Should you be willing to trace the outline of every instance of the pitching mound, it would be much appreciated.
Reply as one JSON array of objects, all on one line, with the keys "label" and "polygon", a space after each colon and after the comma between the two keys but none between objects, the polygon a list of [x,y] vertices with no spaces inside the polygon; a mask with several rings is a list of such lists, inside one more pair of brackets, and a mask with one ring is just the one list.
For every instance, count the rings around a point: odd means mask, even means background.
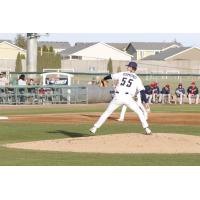
[{"label": "pitching mound", "polygon": [[159,133],[148,136],[147,135],[139,134],[127,133],[129,134],[116,134],[110,135],[96,136],[76,138],[71,138],[52,140],[39,141],[33,142],[28,142],[11,144],[3,145],[10,148],[28,149],[37,150],[54,151],[71,152],[78,152],[101,153],[154,153],[171,153],[169,154],[178,153],[200,153],[200,137],[196,136],[185,135],[177,134],[169,134]]}]

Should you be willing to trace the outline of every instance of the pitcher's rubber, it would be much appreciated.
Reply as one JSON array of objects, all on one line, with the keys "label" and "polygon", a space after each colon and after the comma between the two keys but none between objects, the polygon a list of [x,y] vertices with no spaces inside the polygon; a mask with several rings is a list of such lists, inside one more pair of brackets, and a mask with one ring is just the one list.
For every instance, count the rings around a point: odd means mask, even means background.
[{"label": "pitcher's rubber", "polygon": [[0,120],[7,120],[9,118],[5,116],[0,116]]}]

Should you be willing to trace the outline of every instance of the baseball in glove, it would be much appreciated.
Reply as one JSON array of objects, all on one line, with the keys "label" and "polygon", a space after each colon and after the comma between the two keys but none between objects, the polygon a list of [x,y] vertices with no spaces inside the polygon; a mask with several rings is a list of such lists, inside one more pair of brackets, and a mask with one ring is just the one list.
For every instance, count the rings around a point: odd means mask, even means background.
[{"label": "baseball in glove", "polygon": [[103,87],[107,87],[108,86],[108,82],[106,80],[102,79],[100,82],[100,85],[98,86]]}]

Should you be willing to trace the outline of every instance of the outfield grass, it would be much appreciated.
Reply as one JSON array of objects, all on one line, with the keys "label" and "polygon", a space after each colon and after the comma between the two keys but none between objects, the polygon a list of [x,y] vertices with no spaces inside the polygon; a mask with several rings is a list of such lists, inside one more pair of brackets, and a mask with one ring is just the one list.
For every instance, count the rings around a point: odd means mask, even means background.
[{"label": "outfield grass", "polygon": [[[72,153],[50,152],[44,152],[25,150],[8,149],[2,147],[0,150],[0,165],[200,165],[200,155],[196,154],[184,155],[185,154],[175,155],[144,155],[122,155],[105,154],[79,153]],[[72,125],[52,125],[48,125],[43,124],[37,127],[37,124],[33,124],[29,125],[29,131],[27,132],[27,124],[13,124],[13,128],[9,128],[7,124],[1,123],[0,139],[2,144],[15,142],[28,141],[50,139],[54,139],[58,138],[88,136],[88,131],[89,125],[83,124],[78,128]],[[138,125],[133,125],[129,123],[121,125],[119,124],[106,125],[102,127],[101,131],[98,132],[98,134],[105,134],[127,132],[143,132],[142,128]],[[153,125],[151,129],[155,132],[166,132],[170,133],[176,132],[181,134],[182,133],[189,132],[187,134],[200,135],[199,126],[194,127],[176,126],[167,126],[165,127],[157,125]]]},{"label": "outfield grass", "polygon": [[[52,105],[52,107],[47,106],[49,107],[48,108],[44,106],[45,107],[40,106],[33,108],[24,106],[24,109],[22,105],[22,109],[5,110],[1,110],[0,113],[1,116],[5,115],[9,116],[14,115],[24,115],[45,114],[64,113],[68,113],[87,112],[101,112],[105,111],[105,110],[108,105],[109,104],[99,104],[98,106],[94,106],[90,107],[86,106],[83,105],[83,107],[77,106],[79,107],[71,107],[69,106],[59,107]],[[160,112],[167,112],[186,113],[200,113],[200,105],[187,105],[189,104],[182,105],[178,105],[170,104],[172,105],[167,104],[161,105],[163,104],[158,104],[154,105],[151,105],[151,111],[156,113]],[[120,107],[117,111],[118,112],[120,111]]]},{"label": "outfield grass", "polygon": [[[171,165],[175,166],[182,165],[200,165],[200,154],[179,154],[175,155],[165,154],[110,154],[80,153],[49,152],[41,151],[22,150],[16,149],[11,149],[0,147],[0,165],[56,165],[90,165],[94,166],[99,165],[143,165],[147,166],[158,165]],[[21,123],[11,123],[0,121],[0,144],[39,140],[54,139],[70,137],[85,137],[89,135],[88,130],[91,127],[92,123],[84,124],[80,124],[79,126],[71,124],[48,124],[42,123],[38,124],[36,123],[26,124],[25,122]],[[143,133],[143,130],[140,124],[136,125],[131,123],[117,123],[106,124],[96,133],[99,134],[125,133],[136,132]],[[181,134],[185,133],[200,136],[200,125],[192,126],[184,126],[166,125],[152,124],[151,127],[154,132],[173,133],[177,133]],[[41,109],[33,108],[13,112],[13,110],[5,111],[8,115],[25,114],[37,114],[46,112],[47,113],[84,112],[84,109],[58,108]],[[195,112],[200,113],[200,106],[192,106],[186,105],[182,106],[178,105],[166,105],[164,106],[158,105],[152,107],[152,112],[160,112],[168,110],[168,112]],[[101,105],[98,109],[90,108],[86,112],[102,111],[105,109],[105,105]]]}]

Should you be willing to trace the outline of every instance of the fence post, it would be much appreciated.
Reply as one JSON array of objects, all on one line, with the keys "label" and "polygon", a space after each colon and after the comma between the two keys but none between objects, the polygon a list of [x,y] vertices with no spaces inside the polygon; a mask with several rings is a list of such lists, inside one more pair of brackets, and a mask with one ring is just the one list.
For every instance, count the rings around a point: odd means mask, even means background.
[{"label": "fence post", "polygon": [[88,87],[86,85],[86,104],[88,104]]}]

